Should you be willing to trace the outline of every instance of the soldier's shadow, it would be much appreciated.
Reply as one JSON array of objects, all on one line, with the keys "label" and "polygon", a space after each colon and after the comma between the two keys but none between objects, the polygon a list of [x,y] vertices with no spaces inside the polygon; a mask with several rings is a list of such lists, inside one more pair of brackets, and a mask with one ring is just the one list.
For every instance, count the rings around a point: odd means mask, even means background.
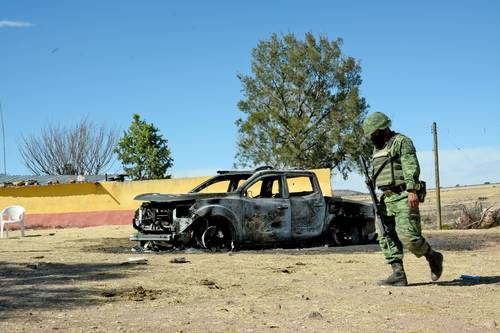
[{"label": "soldier's shadow", "polygon": [[449,281],[426,282],[418,283],[412,283],[408,286],[422,286],[429,285],[450,286],[458,286],[462,287],[467,286],[484,285],[488,285],[492,284],[496,285],[500,285],[500,276],[481,276],[477,279],[456,279]]}]

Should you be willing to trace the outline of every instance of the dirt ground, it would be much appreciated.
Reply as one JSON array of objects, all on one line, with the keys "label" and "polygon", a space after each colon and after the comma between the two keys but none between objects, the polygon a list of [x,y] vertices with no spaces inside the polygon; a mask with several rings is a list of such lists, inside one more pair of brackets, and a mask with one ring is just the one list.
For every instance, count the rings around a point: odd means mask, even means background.
[{"label": "dirt ground", "polygon": [[[407,254],[406,266],[410,287],[377,287],[374,282],[390,273],[376,245],[303,249],[275,249],[229,253],[180,252],[172,253],[135,253],[130,250],[135,244],[127,240],[133,229],[127,225],[78,229],[30,230],[25,238],[15,238],[16,232],[8,239],[0,239],[0,332],[298,332],[390,332],[394,331],[421,332],[492,332],[500,329],[500,229],[456,231],[425,231],[430,243],[445,254],[445,269],[440,281],[431,284],[426,260]],[[146,257],[147,264],[128,264],[129,257]],[[479,275],[480,280],[464,281],[459,279],[462,274]],[[173,263],[174,259],[184,257],[188,263]]]}]

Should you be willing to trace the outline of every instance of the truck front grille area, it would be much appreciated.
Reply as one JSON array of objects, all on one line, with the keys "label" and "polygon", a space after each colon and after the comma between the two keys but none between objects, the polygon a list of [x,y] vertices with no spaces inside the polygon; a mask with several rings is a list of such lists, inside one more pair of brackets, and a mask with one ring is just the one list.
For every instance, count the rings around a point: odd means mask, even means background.
[{"label": "truck front grille area", "polygon": [[145,204],[140,207],[136,212],[133,222],[134,228],[140,231],[147,232],[166,232],[171,233],[175,231],[173,223],[173,210],[168,207],[156,207],[151,205]]}]

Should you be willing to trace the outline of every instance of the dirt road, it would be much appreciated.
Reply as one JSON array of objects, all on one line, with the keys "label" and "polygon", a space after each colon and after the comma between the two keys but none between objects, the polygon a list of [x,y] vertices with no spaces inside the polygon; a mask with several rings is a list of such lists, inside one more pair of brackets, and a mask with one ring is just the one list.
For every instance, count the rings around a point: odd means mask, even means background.
[{"label": "dirt road", "polygon": [[[401,330],[411,332],[497,332],[500,324],[500,229],[457,231],[430,231],[425,233],[433,245],[445,254],[445,270],[440,282],[431,284],[426,261],[408,254],[405,260],[410,287],[377,287],[374,282],[390,273],[376,245],[290,250],[245,251],[233,253],[179,253],[145,254],[129,252],[133,244],[126,239],[133,232],[129,226],[77,229],[28,231],[28,238],[0,239],[0,332],[302,332],[391,332]],[[147,264],[123,264],[130,257],[147,257]],[[468,282],[458,280],[461,274],[479,275],[481,280]],[[185,257],[188,263],[172,263],[173,258]]]}]

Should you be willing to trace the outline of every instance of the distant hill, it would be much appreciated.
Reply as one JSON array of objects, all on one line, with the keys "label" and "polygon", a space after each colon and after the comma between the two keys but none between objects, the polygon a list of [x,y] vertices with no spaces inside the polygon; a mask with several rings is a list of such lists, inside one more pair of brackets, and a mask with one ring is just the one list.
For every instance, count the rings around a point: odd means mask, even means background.
[{"label": "distant hill", "polygon": [[343,197],[345,196],[364,195],[368,193],[366,193],[352,190],[342,189],[333,189],[333,192],[334,196],[339,196]]}]

